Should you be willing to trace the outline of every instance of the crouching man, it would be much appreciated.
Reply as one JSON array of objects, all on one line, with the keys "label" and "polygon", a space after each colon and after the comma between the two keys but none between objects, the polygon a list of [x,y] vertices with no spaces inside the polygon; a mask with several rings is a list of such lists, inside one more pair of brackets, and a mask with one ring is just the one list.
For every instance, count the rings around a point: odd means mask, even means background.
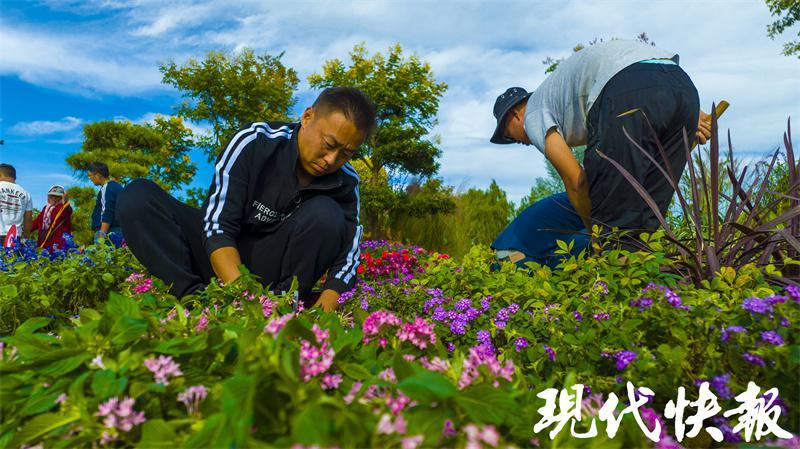
[{"label": "crouching man", "polygon": [[171,293],[179,297],[203,288],[214,275],[228,284],[240,276],[239,265],[243,265],[274,291],[288,290],[294,276],[298,277],[300,297],[306,307],[314,306],[311,288],[327,272],[327,277],[318,304],[328,311],[336,308],[339,295],[353,286],[359,261],[362,227],[359,222],[360,203],[357,172],[348,163],[375,128],[376,107],[367,96],[353,87],[326,88],[303,113],[299,123],[262,122],[253,124],[236,133],[217,159],[210,190],[200,211],[178,201],[149,180],[135,180],[120,193],[118,214],[128,246],[140,262],[154,275],[171,285]]}]

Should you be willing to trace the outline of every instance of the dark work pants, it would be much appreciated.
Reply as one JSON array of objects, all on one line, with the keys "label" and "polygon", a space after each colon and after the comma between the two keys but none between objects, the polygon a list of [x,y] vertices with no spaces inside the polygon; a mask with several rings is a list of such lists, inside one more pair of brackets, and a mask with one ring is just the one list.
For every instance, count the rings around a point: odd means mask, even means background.
[{"label": "dark work pants", "polygon": [[[151,273],[171,286],[170,293],[179,297],[193,292],[207,285],[214,273],[202,242],[203,222],[202,212],[175,199],[150,180],[139,179],[130,183],[120,194],[118,202],[118,214],[128,246],[136,257]],[[317,196],[304,201],[272,234],[239,234],[237,246],[242,262],[265,286],[270,285],[273,291],[289,290],[294,275],[298,277],[300,298],[308,298],[312,288],[333,263],[345,240],[345,220],[342,208],[328,196]]]},{"label": "dark work pants", "polygon": [[[697,91],[688,76],[678,65],[636,63],[620,71],[606,85],[588,113],[588,142],[583,166],[587,176],[594,223],[607,227],[616,226],[623,229],[655,231],[659,225],[654,213],[619,170],[597,154],[598,149],[627,169],[653,198],[662,214],[666,213],[674,192],[664,176],[649,159],[632,143],[637,141],[661,166],[665,165],[655,140],[661,143],[674,176],[679,180],[688,160],[682,133],[685,129],[691,144],[697,128],[699,105]],[[524,211],[500,234],[491,247],[498,250],[518,250],[527,256],[517,264],[533,261],[553,267],[561,261],[554,254],[557,240],[573,243],[572,254],[577,254],[589,244],[588,233],[565,193],[559,193],[536,202]],[[649,120],[655,133],[650,128],[645,120]],[[619,116],[634,109],[639,111]],[[624,134],[626,130],[634,142]]]}]

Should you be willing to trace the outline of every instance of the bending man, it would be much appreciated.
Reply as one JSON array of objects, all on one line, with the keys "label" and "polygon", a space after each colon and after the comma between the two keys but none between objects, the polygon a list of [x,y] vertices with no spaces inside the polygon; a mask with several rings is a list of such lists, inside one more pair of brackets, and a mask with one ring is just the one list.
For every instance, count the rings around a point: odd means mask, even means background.
[{"label": "bending man", "polygon": [[[554,256],[557,239],[575,243],[572,252],[576,255],[590,243],[589,233],[593,223],[609,228],[655,230],[659,224],[655,215],[638,193],[616,168],[597,154],[598,149],[629,171],[654,199],[662,214],[666,213],[674,191],[661,172],[635,145],[641,145],[660,165],[668,167],[679,180],[687,162],[683,132],[704,144],[710,133],[710,116],[700,111],[697,90],[688,76],[678,64],[678,55],[637,41],[614,40],[587,47],[560,63],[556,70],[531,94],[518,87],[511,88],[497,98],[494,108],[497,126],[491,142],[499,144],[518,143],[535,146],[552,163],[564,182],[567,191],[537,201],[518,216],[497,238],[492,246],[500,259],[507,258],[520,265],[530,261],[556,266],[560,259]],[[569,147],[587,145],[582,168]],[[664,147],[667,160],[663,160],[655,139]],[[655,136],[646,121],[655,129]]]}]

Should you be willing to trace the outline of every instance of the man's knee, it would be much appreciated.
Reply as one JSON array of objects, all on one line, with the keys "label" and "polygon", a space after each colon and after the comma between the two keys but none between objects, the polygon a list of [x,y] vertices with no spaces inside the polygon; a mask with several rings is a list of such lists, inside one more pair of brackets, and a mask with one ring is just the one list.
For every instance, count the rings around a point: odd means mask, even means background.
[{"label": "man's knee", "polygon": [[150,180],[144,179],[136,179],[129,183],[120,193],[117,202],[117,215],[122,223],[127,218],[135,218],[137,214],[141,213],[150,201],[156,198],[163,190],[157,184]]},{"label": "man's knee", "polygon": [[330,197],[321,195],[312,198],[303,203],[296,213],[297,217],[298,230],[309,232],[325,237],[330,238],[343,235],[345,228],[345,221],[344,212],[340,205]]}]

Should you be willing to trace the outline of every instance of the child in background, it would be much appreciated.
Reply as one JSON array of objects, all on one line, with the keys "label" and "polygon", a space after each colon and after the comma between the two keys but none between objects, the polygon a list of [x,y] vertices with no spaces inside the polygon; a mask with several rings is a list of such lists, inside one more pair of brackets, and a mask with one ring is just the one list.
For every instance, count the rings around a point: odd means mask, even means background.
[{"label": "child in background", "polygon": [[55,245],[59,249],[64,249],[65,245],[63,239],[63,233],[71,233],[71,224],[72,208],[67,201],[64,187],[59,185],[53,185],[48,192],[48,203],[33,221],[32,230],[38,230],[38,237],[37,239],[38,247],[53,251]]}]

